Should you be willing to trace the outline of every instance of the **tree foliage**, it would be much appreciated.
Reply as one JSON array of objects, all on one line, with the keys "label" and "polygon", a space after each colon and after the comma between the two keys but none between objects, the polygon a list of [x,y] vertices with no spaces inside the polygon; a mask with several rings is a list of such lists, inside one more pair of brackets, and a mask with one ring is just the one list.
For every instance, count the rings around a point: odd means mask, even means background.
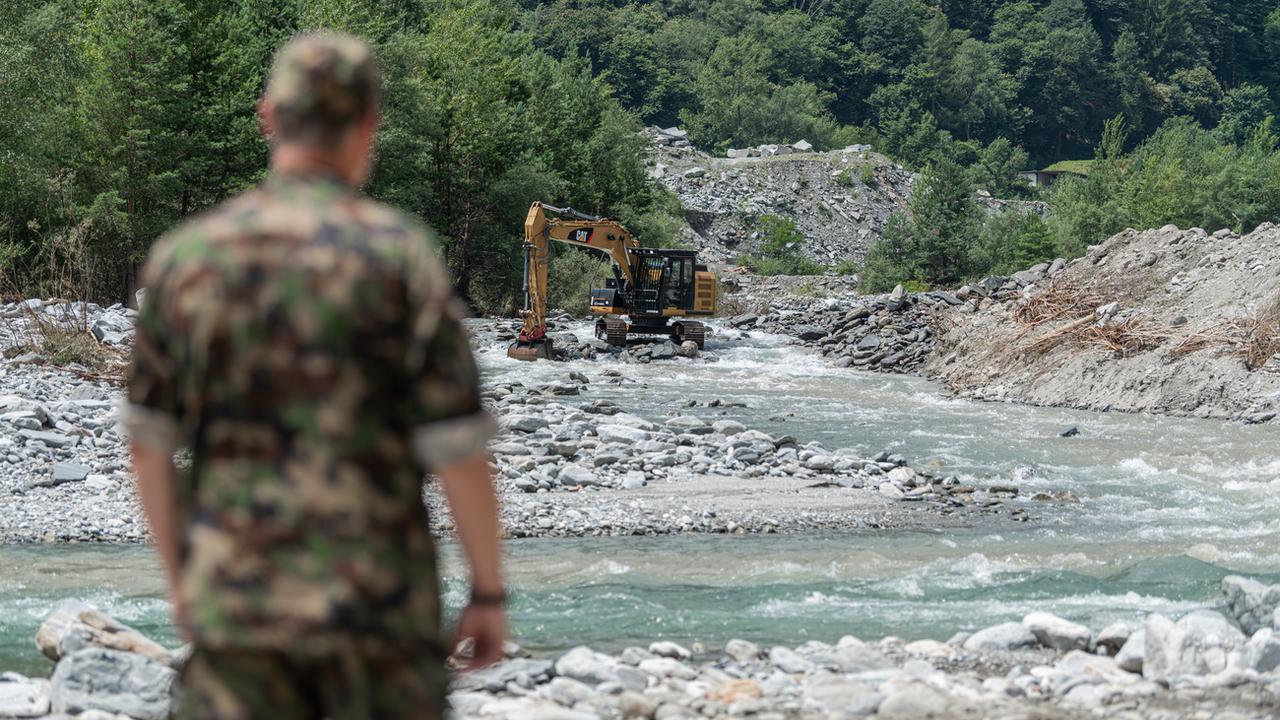
[{"label": "tree foliage", "polygon": [[436,228],[461,290],[472,300],[501,308],[517,295],[523,218],[531,201],[540,200],[637,220],[657,243],[671,244],[674,235],[670,201],[644,175],[639,121],[618,102],[610,82],[577,50],[558,56],[535,48],[534,35],[519,28],[521,13],[501,0],[470,0],[442,5],[411,0],[250,0],[224,4],[209,0],[19,0],[0,9],[0,109],[10,121],[0,125],[0,181],[14,190],[0,200],[0,255],[25,292],[53,294],[71,292],[50,268],[83,264],[87,294],[102,300],[123,299],[132,287],[134,271],[155,238],[182,219],[256,183],[265,173],[266,150],[254,111],[273,54],[284,41],[299,31],[331,29],[357,33],[373,43],[384,73],[385,101],[376,168],[367,192],[422,217]]}]

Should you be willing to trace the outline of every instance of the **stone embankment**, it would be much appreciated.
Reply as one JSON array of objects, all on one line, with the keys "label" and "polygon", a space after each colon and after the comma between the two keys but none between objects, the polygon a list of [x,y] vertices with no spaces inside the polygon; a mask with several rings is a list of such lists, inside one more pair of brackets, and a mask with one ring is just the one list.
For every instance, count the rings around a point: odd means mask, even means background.
[{"label": "stone embankment", "polygon": [[[929,718],[1170,720],[1192,717],[1247,720],[1273,718],[1280,712],[1280,586],[1268,587],[1247,578],[1229,577],[1222,582],[1227,615],[1200,609],[1176,620],[1155,613],[1133,624],[1119,623],[1097,631],[1045,612],[1033,612],[1022,619],[942,640],[905,641],[892,637],[869,643],[849,636],[832,643],[811,640],[797,647],[760,647],[746,640],[732,640],[715,649],[663,640],[612,655],[579,646],[557,656],[535,657],[513,646],[508,659],[491,668],[455,677],[449,700],[457,717],[478,720],[674,720],[684,718],[755,718],[759,720],[839,719],[873,717],[889,720],[924,720]],[[36,636],[39,649],[57,663],[49,679],[33,679],[10,673],[0,676],[0,718],[77,718],[81,720],[166,720],[181,701],[176,677],[187,653],[168,650],[86,606],[70,604],[55,611]]]}]

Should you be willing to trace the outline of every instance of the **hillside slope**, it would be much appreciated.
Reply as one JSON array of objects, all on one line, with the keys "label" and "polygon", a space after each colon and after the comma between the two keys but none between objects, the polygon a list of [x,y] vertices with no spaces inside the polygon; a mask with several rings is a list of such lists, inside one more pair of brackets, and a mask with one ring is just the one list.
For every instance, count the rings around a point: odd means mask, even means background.
[{"label": "hillside slope", "polygon": [[798,152],[768,156],[716,158],[689,145],[683,138],[650,128],[649,135],[653,143],[649,161],[652,175],[677,195],[684,207],[686,240],[712,262],[731,262],[742,254],[755,254],[759,248],[758,221],[763,214],[791,218],[805,237],[803,253],[821,264],[837,264],[846,260],[861,261],[872,243],[881,236],[884,224],[894,212],[905,209],[914,175],[863,144],[831,152]]},{"label": "hillside slope", "polygon": [[1280,407],[1280,228],[1266,223],[1245,237],[1222,231],[1211,236],[1201,229],[1181,230],[1173,226],[1141,232],[1128,230],[1097,246],[1053,277],[1002,297],[986,298],[975,289],[959,294],[969,300],[943,317],[944,330],[923,372],[963,394],[980,398],[1102,410],[1141,411],[1264,422],[1274,420]]}]

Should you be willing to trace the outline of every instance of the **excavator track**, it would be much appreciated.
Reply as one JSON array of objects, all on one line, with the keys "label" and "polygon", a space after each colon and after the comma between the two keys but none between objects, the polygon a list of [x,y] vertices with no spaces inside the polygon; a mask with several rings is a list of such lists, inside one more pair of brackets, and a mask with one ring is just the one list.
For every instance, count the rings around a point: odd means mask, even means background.
[{"label": "excavator track", "polygon": [[704,324],[696,321],[686,321],[679,324],[677,328],[676,339],[678,342],[691,341],[695,343],[699,349],[703,349],[705,342],[705,332],[706,328]]},{"label": "excavator track", "polygon": [[606,341],[609,345],[617,347],[623,347],[627,346],[628,325],[624,320],[612,318],[597,321],[596,334],[598,338]]}]

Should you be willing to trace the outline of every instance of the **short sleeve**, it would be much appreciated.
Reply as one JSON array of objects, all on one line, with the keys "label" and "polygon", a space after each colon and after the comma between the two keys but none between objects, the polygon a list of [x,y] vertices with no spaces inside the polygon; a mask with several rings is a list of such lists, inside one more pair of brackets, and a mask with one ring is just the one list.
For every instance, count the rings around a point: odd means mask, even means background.
[{"label": "short sleeve", "polygon": [[427,470],[436,470],[486,452],[488,442],[495,433],[496,425],[481,403],[479,373],[462,320],[464,313],[462,305],[454,295],[448,275],[426,236],[415,233],[406,252],[405,279],[410,329],[406,353],[406,365],[409,388],[409,424],[412,429],[414,450],[420,462]]},{"label": "short sleeve", "polygon": [[126,401],[121,412],[123,425],[132,440],[165,452],[172,452],[180,446],[181,393],[178,384],[178,365],[173,354],[172,328],[166,321],[163,310],[167,301],[164,296],[163,273],[157,272],[157,263],[153,257],[141,275],[146,290],[135,324],[134,346],[128,376]]}]

